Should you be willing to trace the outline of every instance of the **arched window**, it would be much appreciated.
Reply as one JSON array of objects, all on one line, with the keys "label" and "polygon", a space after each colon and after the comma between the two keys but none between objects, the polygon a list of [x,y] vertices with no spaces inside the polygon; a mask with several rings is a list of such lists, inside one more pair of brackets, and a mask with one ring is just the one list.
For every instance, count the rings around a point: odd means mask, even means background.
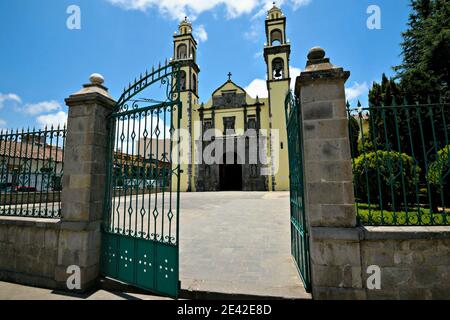
[{"label": "arched window", "polygon": [[192,81],[192,88],[194,89],[192,89],[194,93],[197,93],[197,78],[195,74],[193,74]]},{"label": "arched window", "polygon": [[187,59],[187,46],[184,44],[180,44],[177,49],[177,59]]},{"label": "arched window", "polygon": [[284,79],[285,78],[284,69],[284,63],[283,59],[279,58],[275,58],[272,62],[272,66],[273,78],[276,80]]},{"label": "arched window", "polygon": [[192,58],[195,62],[196,58],[196,53],[194,48],[192,46],[191,50],[192,54]]},{"label": "arched window", "polygon": [[181,91],[185,91],[186,89],[186,72],[182,70],[180,74],[181,85],[180,86]]},{"label": "arched window", "polygon": [[281,45],[283,42],[282,33],[280,30],[276,29],[277,30],[273,30],[270,34],[270,42],[271,46]]}]

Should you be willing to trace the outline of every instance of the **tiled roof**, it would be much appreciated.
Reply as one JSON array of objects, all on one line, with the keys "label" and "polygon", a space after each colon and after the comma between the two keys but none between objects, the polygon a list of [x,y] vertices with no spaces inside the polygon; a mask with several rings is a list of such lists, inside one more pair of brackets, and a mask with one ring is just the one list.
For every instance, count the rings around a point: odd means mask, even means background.
[{"label": "tiled roof", "polygon": [[52,159],[59,163],[63,162],[63,149],[59,147],[47,145],[26,143],[27,142],[20,142],[0,140],[0,158],[6,157],[15,158],[25,158],[39,160],[47,160]]}]

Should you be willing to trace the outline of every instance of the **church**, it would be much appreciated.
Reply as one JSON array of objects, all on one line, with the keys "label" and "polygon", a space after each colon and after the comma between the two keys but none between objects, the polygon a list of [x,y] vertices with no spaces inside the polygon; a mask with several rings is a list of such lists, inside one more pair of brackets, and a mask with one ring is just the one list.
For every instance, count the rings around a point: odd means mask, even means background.
[{"label": "church", "polygon": [[[193,35],[192,25],[187,18],[180,23],[178,31],[174,36],[174,55],[173,60],[181,65],[181,100],[183,104],[180,126],[190,133],[185,152],[188,160],[181,163],[180,192],[233,191],[289,191],[289,176],[288,145],[286,128],[285,99],[290,87],[289,63],[291,48],[286,39],[286,18],[280,9],[274,5],[268,13],[265,23],[267,42],[264,47],[264,57],[267,67],[267,80],[268,98],[253,98],[240,86],[232,81],[230,72],[227,80],[214,91],[209,101],[203,104],[199,100],[198,83],[200,76],[200,68],[197,62],[197,43]],[[206,161],[212,156],[215,161]]]}]

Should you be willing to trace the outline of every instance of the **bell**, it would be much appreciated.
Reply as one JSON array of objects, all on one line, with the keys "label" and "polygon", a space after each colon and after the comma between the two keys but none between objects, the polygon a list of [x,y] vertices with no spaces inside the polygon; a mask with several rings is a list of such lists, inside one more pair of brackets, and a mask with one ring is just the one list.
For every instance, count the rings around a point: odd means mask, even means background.
[{"label": "bell", "polygon": [[281,78],[282,76],[282,74],[281,69],[276,69],[275,72],[275,78]]}]

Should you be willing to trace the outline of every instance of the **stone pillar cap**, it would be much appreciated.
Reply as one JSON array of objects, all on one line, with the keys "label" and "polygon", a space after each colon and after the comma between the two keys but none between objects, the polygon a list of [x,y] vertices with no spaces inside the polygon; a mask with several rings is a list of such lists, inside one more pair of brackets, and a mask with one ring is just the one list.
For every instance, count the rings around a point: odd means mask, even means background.
[{"label": "stone pillar cap", "polygon": [[82,89],[77,92],[73,94],[67,99],[66,98],[66,103],[70,102],[74,98],[78,101],[81,97],[86,96],[90,94],[95,93],[99,94],[113,101],[112,97],[109,95],[108,88],[103,85],[105,81],[103,76],[98,73],[94,73],[89,77],[90,83],[86,84],[84,84]]},{"label": "stone pillar cap", "polygon": [[90,76],[89,80],[90,79],[91,84],[102,85],[103,85],[104,81],[104,77],[100,74],[98,73],[94,73]]},{"label": "stone pillar cap", "polygon": [[308,60],[311,61],[316,60],[320,60],[324,58],[325,58],[325,50],[319,46],[315,46],[309,50],[308,56]]},{"label": "stone pillar cap", "polygon": [[325,57],[326,53],[324,49],[318,46],[317,46],[310,49],[308,55],[308,60],[306,65],[305,72],[312,71],[316,71],[332,69],[338,68],[337,67],[330,63],[330,59]]},{"label": "stone pillar cap", "polygon": [[318,46],[317,46],[310,49],[308,55],[308,59],[305,70],[297,77],[295,88],[295,92],[298,96],[300,93],[300,89],[301,85],[313,81],[329,79],[342,79],[345,81],[350,77],[350,71],[344,71],[342,67],[339,67],[331,63],[329,58],[326,58],[326,53],[324,49]]}]

